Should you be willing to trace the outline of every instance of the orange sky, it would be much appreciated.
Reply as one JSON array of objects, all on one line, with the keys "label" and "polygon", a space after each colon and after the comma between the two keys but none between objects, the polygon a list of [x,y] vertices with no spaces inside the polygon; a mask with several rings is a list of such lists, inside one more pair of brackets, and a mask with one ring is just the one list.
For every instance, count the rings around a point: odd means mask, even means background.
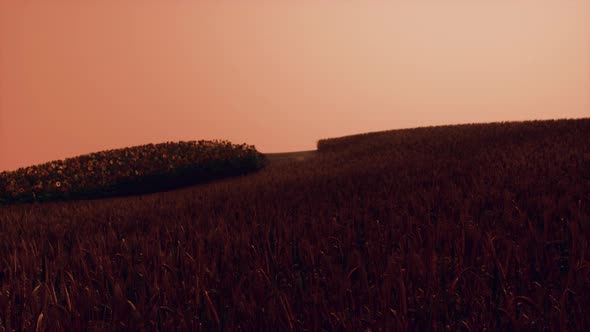
[{"label": "orange sky", "polygon": [[0,0],[0,171],[104,149],[156,142],[221,138],[253,144],[263,152],[314,149],[317,139],[371,131],[439,124],[590,116],[590,0],[526,0],[288,1],[119,1],[30,1]]}]

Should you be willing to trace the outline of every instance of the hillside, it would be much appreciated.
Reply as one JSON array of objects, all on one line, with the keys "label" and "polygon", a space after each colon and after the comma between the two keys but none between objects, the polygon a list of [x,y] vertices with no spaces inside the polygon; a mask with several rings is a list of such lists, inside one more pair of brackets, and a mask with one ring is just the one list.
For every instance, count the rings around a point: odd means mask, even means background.
[{"label": "hillside", "polygon": [[551,330],[590,331],[590,318],[586,310],[590,305],[590,119],[443,126],[389,131],[318,141],[318,151],[292,155],[269,155],[267,167],[253,174],[168,192],[122,198],[20,205],[0,207],[0,325],[8,330],[43,328],[50,330],[277,330],[414,331]]}]

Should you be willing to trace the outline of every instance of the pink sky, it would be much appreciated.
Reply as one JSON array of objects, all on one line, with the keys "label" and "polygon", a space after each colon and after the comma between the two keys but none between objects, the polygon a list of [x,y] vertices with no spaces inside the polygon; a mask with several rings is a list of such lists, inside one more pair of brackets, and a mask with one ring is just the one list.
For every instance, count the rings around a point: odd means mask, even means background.
[{"label": "pink sky", "polygon": [[262,153],[314,149],[317,139],[371,131],[441,124],[513,120],[590,117],[590,0],[519,0],[295,1],[137,1],[32,1],[0,0],[0,171],[110,148],[177,140],[221,139],[254,144]]}]

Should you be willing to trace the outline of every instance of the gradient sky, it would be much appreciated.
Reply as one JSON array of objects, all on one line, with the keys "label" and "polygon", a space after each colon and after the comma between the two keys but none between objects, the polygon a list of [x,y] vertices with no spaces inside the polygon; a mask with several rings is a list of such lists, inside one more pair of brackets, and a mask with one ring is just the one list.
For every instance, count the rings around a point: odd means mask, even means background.
[{"label": "gradient sky", "polygon": [[0,171],[110,148],[167,141],[225,138],[233,142],[254,144],[262,153],[314,149],[317,139],[371,131],[442,124],[513,120],[590,117],[590,0],[526,0],[288,1],[92,1],[30,1],[0,0]]}]

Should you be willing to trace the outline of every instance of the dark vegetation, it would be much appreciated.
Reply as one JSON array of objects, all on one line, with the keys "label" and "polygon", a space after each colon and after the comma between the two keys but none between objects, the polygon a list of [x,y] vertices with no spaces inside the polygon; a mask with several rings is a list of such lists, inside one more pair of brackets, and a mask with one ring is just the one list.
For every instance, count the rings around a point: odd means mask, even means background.
[{"label": "dark vegetation", "polygon": [[0,206],[0,325],[7,330],[216,330],[477,331],[586,331],[590,330],[590,170],[590,119],[432,127],[376,133],[319,141],[319,152],[301,161],[278,158],[258,173],[170,192],[104,200]]},{"label": "dark vegetation", "polygon": [[244,174],[260,169],[264,163],[263,155],[257,152],[253,146],[232,144],[226,141],[203,141],[151,144],[121,149],[109,150],[24,168],[9,172],[0,172],[0,204],[90,198],[96,198],[147,193],[165,190],[208,181],[228,176]]}]

